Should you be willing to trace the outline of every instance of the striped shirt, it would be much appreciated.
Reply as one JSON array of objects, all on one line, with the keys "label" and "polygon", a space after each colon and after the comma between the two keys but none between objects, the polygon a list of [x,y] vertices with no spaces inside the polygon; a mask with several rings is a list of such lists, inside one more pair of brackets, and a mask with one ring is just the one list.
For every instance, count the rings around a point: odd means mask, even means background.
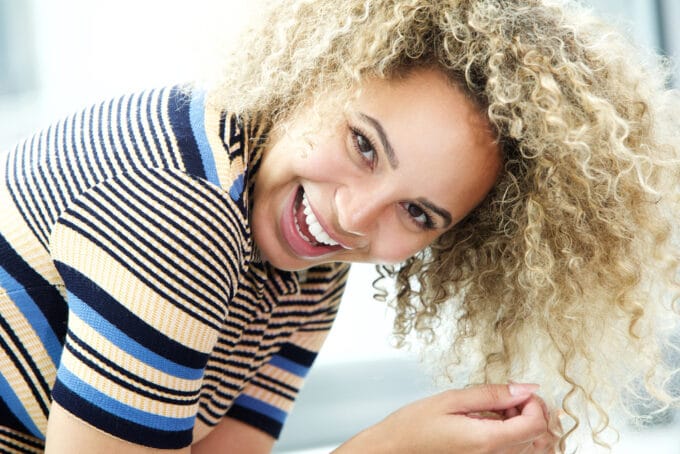
[{"label": "striped shirt", "polygon": [[213,427],[226,414],[277,437],[305,376],[333,321],[349,268],[344,264],[328,264],[299,273],[283,272],[257,260],[248,222],[249,202],[261,156],[264,128],[256,121],[246,121],[210,106],[202,92],[166,87],[108,101],[65,119],[0,157],[0,451],[41,453],[51,399],[85,422],[119,438],[155,448],[178,448],[190,445],[196,418]]}]

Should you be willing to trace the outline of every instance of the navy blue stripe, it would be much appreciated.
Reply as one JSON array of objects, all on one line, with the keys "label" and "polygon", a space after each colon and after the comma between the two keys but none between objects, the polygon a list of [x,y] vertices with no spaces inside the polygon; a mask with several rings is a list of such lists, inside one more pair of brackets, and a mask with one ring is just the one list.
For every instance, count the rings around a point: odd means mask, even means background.
[{"label": "navy blue stripe", "polygon": [[[55,201],[48,185],[47,194],[43,193],[41,186],[38,181],[45,181],[43,165],[37,166],[34,164],[40,162],[41,158],[40,154],[41,148],[31,148],[30,152],[28,155],[28,162],[24,161],[24,170],[28,167],[30,174],[24,174],[24,183],[32,183],[33,189],[28,191],[36,210],[40,213],[43,220],[41,227],[43,237],[47,240],[49,227],[53,225],[55,218],[55,214],[53,209]],[[49,130],[54,132],[52,148],[56,147],[58,123]],[[45,203],[49,199],[49,203]]]},{"label": "navy blue stripe", "polygon": [[[197,191],[182,179],[183,175],[170,179],[166,173],[153,171],[154,176],[162,183],[182,196],[173,198],[165,187],[160,186],[146,175],[141,176],[150,186],[154,186],[158,192],[163,192],[168,198],[173,199],[173,204],[169,204],[156,197],[153,193],[146,191],[145,187],[132,182],[142,194],[156,203],[151,206],[162,206],[171,210],[176,210],[176,205],[183,208],[209,229],[209,232],[192,219],[177,210],[176,219],[183,220],[185,224],[191,225],[207,238],[216,237],[228,248],[228,252],[218,256],[214,250],[214,244],[205,244],[198,241],[192,235],[195,244],[201,247],[201,249],[219,263],[223,262],[225,258],[236,258],[242,255],[239,241],[235,241],[234,236],[227,237],[227,233],[243,233],[242,231],[232,232],[230,226],[242,224],[231,210],[225,210],[229,205],[225,203],[222,210],[215,210],[216,206],[209,207],[210,203],[206,203],[206,197],[201,200],[196,198]],[[200,186],[209,191],[216,189],[202,180],[193,180]],[[177,229],[182,229],[182,224],[176,222],[175,217],[166,219]],[[221,276],[226,280],[227,276],[219,270],[211,266],[214,273]],[[198,212],[186,200],[191,200],[194,206],[202,206],[206,209]],[[206,217],[203,211],[210,214],[211,218]],[[217,220],[222,221],[219,226],[215,226]],[[222,211],[216,214],[215,211]]]},{"label": "navy blue stripe", "polygon": [[[267,382],[270,381],[276,383],[274,380],[263,380],[264,376],[259,375],[251,380],[251,384],[255,385],[260,388],[268,391],[279,396],[291,401],[295,400],[297,389],[293,387],[286,385],[290,392],[285,392],[279,388]],[[283,385],[283,383],[279,382],[277,384]]]},{"label": "navy blue stripe", "polygon": [[[51,222],[45,226],[45,237],[48,237],[48,232],[58,214],[59,207],[64,205],[63,193],[59,184],[53,184],[54,177],[52,170],[51,162],[53,157],[48,148],[39,152],[38,157],[31,162],[38,162],[43,158],[45,161],[45,165],[36,166],[38,171],[33,173],[33,182],[40,191],[40,186],[37,181],[41,181],[45,184],[48,197],[43,196],[40,198],[41,204],[45,207]],[[64,134],[58,134],[59,128],[55,130],[55,142],[53,150],[58,150],[57,140],[62,138]],[[51,178],[46,177],[45,169],[49,173]],[[58,126],[64,127],[64,123],[59,123]],[[58,195],[60,200],[56,200]]]},{"label": "navy blue stripe", "polygon": [[195,140],[191,126],[190,115],[190,95],[179,90],[176,86],[171,91],[168,101],[168,113],[173,132],[180,147],[180,152],[185,170],[190,174],[206,180],[206,175],[198,146]]},{"label": "navy blue stripe", "polygon": [[[151,118],[152,100],[156,90],[151,90],[142,93],[138,98],[136,116],[135,120],[140,132],[142,139],[142,145],[148,152],[151,162],[154,167],[159,167],[168,164],[157,161],[162,153],[160,140]],[[145,125],[144,119],[148,120]]]},{"label": "navy blue stripe", "polygon": [[76,270],[63,263],[56,261],[56,267],[69,291],[85,302],[100,315],[125,333],[131,338],[150,350],[159,355],[184,366],[196,369],[204,368],[207,362],[209,354],[194,350],[172,339],[160,332],[131,312],[94,282]]},{"label": "navy blue stripe", "polygon": [[106,149],[102,150],[101,148],[105,148],[104,141],[102,123],[103,123],[104,103],[91,107],[90,114],[90,121],[88,134],[90,138],[91,157],[93,165],[97,167],[99,173],[103,179],[108,178],[112,173],[109,167],[100,159],[102,155],[106,155]]},{"label": "navy blue stripe", "polygon": [[106,116],[105,121],[100,121],[99,125],[103,132],[104,139],[101,143],[105,151],[103,158],[108,159],[115,160],[120,168],[124,170],[127,166],[114,142],[113,118],[116,113],[118,100],[112,99],[106,103]]},{"label": "navy blue stripe", "polygon": [[66,333],[66,322],[68,310],[66,303],[57,289],[46,280],[23,260],[0,234],[0,266],[14,278],[24,289],[39,308],[56,336],[62,344]]},{"label": "navy blue stripe", "polygon": [[273,438],[278,439],[283,425],[274,419],[262,414],[236,404],[234,404],[227,413],[227,415],[254,427],[259,429],[272,436]]},{"label": "navy blue stripe", "polygon": [[[80,194],[83,189],[81,183],[87,186],[91,185],[94,178],[92,171],[92,167],[86,152],[85,134],[84,111],[73,116],[70,141],[72,154],[71,155],[72,159],[68,161],[72,163],[72,169],[74,163],[77,171],[75,169],[70,173],[75,176],[75,184],[77,193]],[[59,165],[59,171],[61,175],[65,174],[60,160]],[[88,169],[88,173],[86,173],[83,164],[87,165]],[[72,189],[69,189],[71,197],[73,197]],[[78,135],[75,134],[78,130]]]},{"label": "navy blue stripe", "polygon": [[[178,157],[175,153],[177,151],[174,134],[172,137],[169,130],[172,128],[172,120],[169,120],[171,125],[167,126],[164,120],[166,112],[163,111],[163,99],[168,98],[168,114],[171,109],[172,102],[175,96],[179,96],[186,100],[187,99],[177,87],[170,90],[164,88],[159,93],[159,97],[155,106],[156,110],[155,112],[150,112],[149,118],[155,117],[159,119],[160,126],[157,132],[162,135],[162,139],[168,148],[168,155],[171,160],[171,164],[173,168],[183,168],[180,163],[181,155]],[[190,129],[190,124],[186,122],[186,127]],[[188,122],[188,116],[186,118]]]},{"label": "navy blue stripe", "polygon": [[[156,155],[158,149],[153,147],[149,140],[153,135],[145,128],[142,115],[142,104],[143,100],[148,99],[145,91],[134,97],[131,95],[129,107],[133,107],[133,109],[129,109],[127,117],[127,128],[130,134],[135,153],[147,157],[148,161],[146,164],[156,168],[161,165],[158,161]],[[131,104],[133,99],[136,101],[134,105]],[[137,133],[133,133],[136,129]]]},{"label": "navy blue stripe", "polygon": [[[154,400],[175,405],[194,405],[198,400],[197,392],[187,391],[181,391],[157,385],[127,371],[97,352],[79,338],[72,331],[68,331],[69,338],[64,347],[80,361],[90,368],[106,378],[122,387],[132,391],[134,395],[139,395],[150,398]],[[97,359],[97,362],[92,361],[71,345],[72,341]],[[102,364],[129,378],[125,380],[110,372],[102,366]],[[154,393],[140,387],[135,386],[134,382],[144,386],[156,389],[158,393]],[[164,396],[159,393],[163,393],[172,394],[179,396],[184,396],[187,398],[172,398]]]},{"label": "navy blue stripe", "polygon": [[[234,242],[233,237],[227,237],[226,233],[231,232],[246,237],[244,226],[244,220],[240,219],[235,210],[231,208],[233,205],[221,198],[217,188],[204,180],[196,179],[191,180],[206,191],[212,193],[217,200],[223,203],[218,203],[206,193],[202,191],[197,191],[182,178],[169,178],[169,175],[176,176],[169,171],[164,173],[155,170],[154,175],[167,186],[181,195],[183,198],[173,201],[184,208],[189,212],[195,212],[184,200],[193,200],[194,203],[205,208],[205,211],[212,214],[213,218],[223,220],[221,228],[215,227],[213,222],[204,216],[202,212],[196,212],[196,217],[203,221],[210,229],[212,233],[216,236],[225,244],[229,245]],[[235,226],[239,229],[235,233],[229,228]],[[238,256],[236,251],[231,250],[229,255]],[[245,219],[245,213],[238,213],[244,215]]]},{"label": "navy blue stripe", "polygon": [[[143,210],[134,211],[134,215],[145,218],[152,225],[156,225],[157,229],[153,230],[141,223],[137,226],[141,229],[142,233],[130,228],[113,214],[110,207],[115,207],[134,223],[139,222],[132,215],[131,208],[137,204],[139,200],[124,200],[124,203],[117,203],[101,190],[101,186],[94,189],[108,204],[103,205],[89,194],[84,195],[88,200],[100,210],[94,212],[90,207],[79,204],[84,210],[88,211],[89,218],[99,224],[107,225],[116,232],[119,238],[134,238],[135,241],[126,241],[125,244],[139,255],[163,270],[163,275],[174,276],[178,273],[188,280],[193,281],[194,285],[184,285],[183,289],[194,294],[195,298],[203,299],[206,304],[211,306],[218,312],[212,316],[221,319],[224,314],[223,296],[196,277],[194,273],[202,274],[205,280],[210,281],[214,279],[195,265],[192,270],[188,269],[188,264],[192,262],[201,262],[200,257],[193,261],[189,260],[183,262],[186,267],[174,267],[170,270],[143,250],[139,245],[146,245],[150,247],[149,237],[171,250],[175,249],[173,244],[169,243],[166,238],[172,238],[190,251],[194,249],[193,245],[188,245],[168,231],[162,230],[156,221],[160,218],[170,222],[172,217],[158,212],[155,217],[151,217]],[[153,252],[168,264],[176,264],[174,258],[168,256],[156,248]],[[118,219],[117,226],[113,226],[105,219],[100,216],[101,212],[107,212],[111,219]],[[87,223],[101,235],[106,235],[94,222],[88,221],[77,215],[83,222]],[[230,296],[232,289],[228,280],[222,286],[222,290]],[[213,297],[207,299],[197,291],[196,287],[203,288],[205,292],[210,293]],[[126,196],[107,183],[108,188],[120,198]],[[225,275],[216,271],[215,274],[226,279]],[[176,224],[177,229],[183,230],[182,225]],[[152,206],[146,206],[147,210],[152,210]],[[113,244],[118,244],[121,240],[116,240]],[[157,274],[152,271],[148,270],[151,274]],[[125,229],[123,233],[120,228]]]},{"label": "navy blue stripe", "polygon": [[[7,342],[4,337],[0,336],[0,346],[4,352],[8,355],[20,373],[24,381],[28,384],[32,394],[39,405],[44,415],[49,413],[48,403],[44,402],[39,391],[34,385],[40,386],[44,395],[50,396],[50,388],[42,375],[40,370],[31,356],[29,355],[20,338],[12,331],[10,326],[3,317],[0,317],[0,329],[11,339],[12,345]],[[32,377],[23,365],[25,362],[33,373],[38,378],[38,383],[34,383]],[[18,354],[25,360],[20,361]]]},{"label": "navy blue stripe", "polygon": [[[14,158],[12,169],[15,185],[10,185],[9,172],[7,172],[7,186],[15,205],[20,212],[34,234],[38,239],[43,247],[47,250],[47,244],[46,239],[41,233],[38,220],[33,216],[29,216],[25,209],[28,208],[28,200],[24,191],[19,190],[18,183],[20,181],[26,182],[26,176],[23,172],[23,159],[26,152],[26,147],[28,143],[24,143],[24,149],[20,152],[14,153]],[[32,149],[35,135],[29,142]],[[38,216],[43,215],[38,208]],[[21,176],[20,171],[19,167],[21,167]]]},{"label": "navy blue stripe", "polygon": [[[136,167],[133,160],[130,149],[129,149],[125,139],[127,134],[128,136],[131,131],[124,129],[127,123],[126,119],[122,117],[124,111],[123,106],[126,102],[127,119],[129,120],[130,105],[131,101],[131,96],[124,96],[116,100],[115,110],[116,120],[116,128],[111,128],[112,146],[116,150],[124,155],[127,161],[125,169],[127,169]],[[114,135],[117,135],[118,143],[116,144]]]},{"label": "navy blue stripe", "polygon": [[133,443],[160,449],[179,449],[190,445],[192,441],[192,430],[174,432],[155,429],[140,425],[114,415],[85,400],[70,390],[57,379],[53,392],[53,399],[68,411],[90,424],[110,434]]},{"label": "navy blue stripe", "polygon": [[[56,168],[57,173],[61,176],[68,192],[68,196],[64,196],[61,186],[63,185],[58,183],[51,166],[49,168],[52,179],[55,183],[56,189],[60,194],[62,201],[62,209],[78,194],[82,192],[82,188],[81,183],[88,181],[83,174],[82,162],[84,157],[78,153],[78,148],[76,138],[77,115],[73,115],[68,120],[69,127],[71,132],[69,137],[64,133],[63,144],[64,152],[55,158]],[[68,173],[72,178],[73,183],[69,183],[65,177],[67,173],[64,170],[63,163],[67,161],[76,164],[70,167]]]}]

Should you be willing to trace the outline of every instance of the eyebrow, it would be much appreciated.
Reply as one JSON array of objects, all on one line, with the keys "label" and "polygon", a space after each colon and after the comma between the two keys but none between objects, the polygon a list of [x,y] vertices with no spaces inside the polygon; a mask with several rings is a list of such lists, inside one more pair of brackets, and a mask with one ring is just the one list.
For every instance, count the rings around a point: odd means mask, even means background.
[{"label": "eyebrow", "polygon": [[444,220],[444,224],[442,228],[447,228],[452,222],[452,217],[450,213],[446,210],[437,206],[433,203],[426,199],[423,198],[419,198],[416,200],[430,210],[434,212],[438,215]]},{"label": "eyebrow", "polygon": [[376,119],[366,114],[359,112],[358,115],[365,121],[371,124],[376,131],[382,144],[389,163],[392,168],[395,169],[398,167],[399,163],[395,153],[388,139],[385,131],[380,122]]}]

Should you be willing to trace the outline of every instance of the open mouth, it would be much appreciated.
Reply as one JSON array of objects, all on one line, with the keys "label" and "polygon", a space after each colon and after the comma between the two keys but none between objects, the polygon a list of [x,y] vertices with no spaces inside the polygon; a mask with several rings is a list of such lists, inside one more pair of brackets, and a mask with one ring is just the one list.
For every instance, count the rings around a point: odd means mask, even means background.
[{"label": "open mouth", "polygon": [[296,198],[294,222],[298,232],[302,238],[314,246],[339,246],[339,243],[333,240],[324,229],[311,208],[309,201],[304,190],[300,187]]},{"label": "open mouth", "polygon": [[319,257],[345,248],[330,236],[321,223],[314,212],[303,188],[300,185],[292,197],[288,210],[284,210],[284,216],[282,220],[283,232],[285,238],[288,244],[294,253],[301,257]]}]

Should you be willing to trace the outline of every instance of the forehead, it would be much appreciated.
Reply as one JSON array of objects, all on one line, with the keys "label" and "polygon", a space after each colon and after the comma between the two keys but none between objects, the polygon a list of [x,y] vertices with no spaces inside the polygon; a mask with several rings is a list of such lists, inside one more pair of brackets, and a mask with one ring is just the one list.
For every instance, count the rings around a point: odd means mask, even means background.
[{"label": "forehead", "polygon": [[483,199],[495,180],[500,162],[499,148],[493,131],[484,113],[464,92],[439,71],[422,69],[414,71],[405,77],[392,80],[372,79],[364,84],[353,104],[353,110],[373,117],[381,123],[400,163],[399,176],[412,185],[413,197],[426,197],[450,210],[456,222]]}]

